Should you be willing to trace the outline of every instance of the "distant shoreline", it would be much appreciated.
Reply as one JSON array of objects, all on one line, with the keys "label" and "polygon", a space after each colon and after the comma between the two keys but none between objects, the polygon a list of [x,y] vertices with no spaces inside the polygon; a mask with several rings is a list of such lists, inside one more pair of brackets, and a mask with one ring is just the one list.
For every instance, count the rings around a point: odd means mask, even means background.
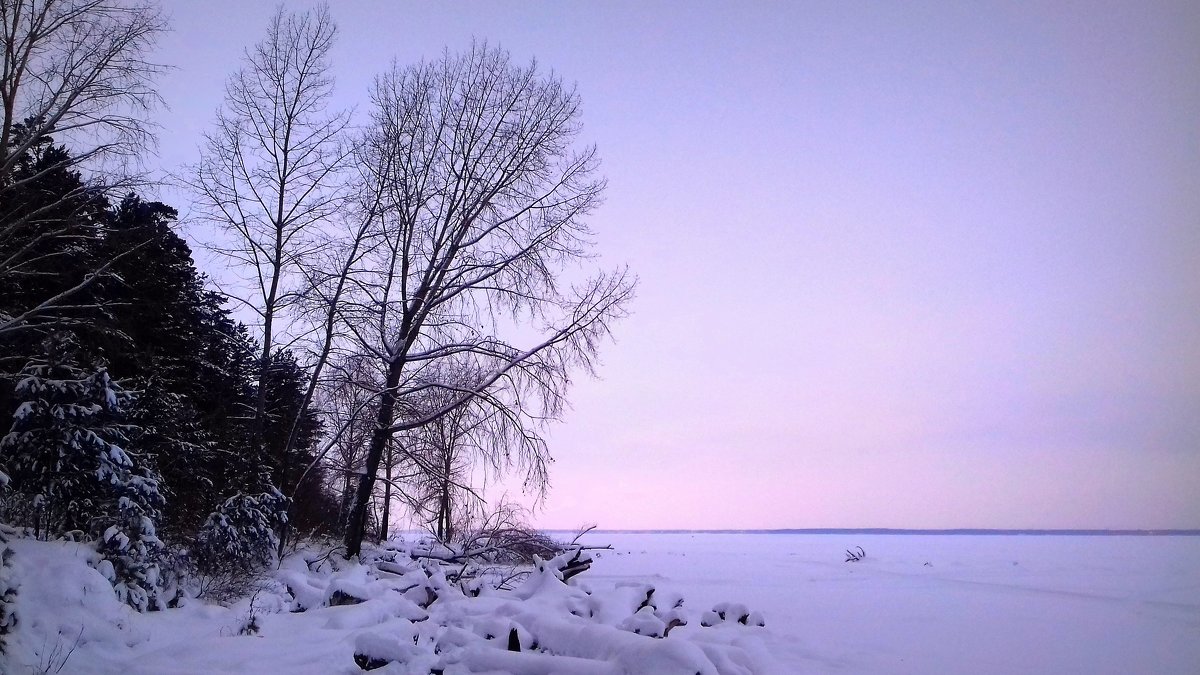
[{"label": "distant shoreline", "polygon": [[[983,529],[969,528],[947,529],[859,528],[803,528],[799,529],[684,529],[595,529],[590,532],[598,534],[763,534],[842,535],[975,535],[1008,536],[1020,535],[1033,536],[1200,536],[1200,529]],[[555,533],[573,533],[577,530],[552,529],[544,531]]]}]

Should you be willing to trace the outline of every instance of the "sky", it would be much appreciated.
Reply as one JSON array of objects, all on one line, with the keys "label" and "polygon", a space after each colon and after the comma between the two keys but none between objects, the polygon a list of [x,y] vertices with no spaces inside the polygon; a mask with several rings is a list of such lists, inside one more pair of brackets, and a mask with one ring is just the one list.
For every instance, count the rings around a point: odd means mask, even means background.
[{"label": "sky", "polygon": [[[608,184],[605,205],[590,218],[604,265],[629,264],[640,280],[637,301],[603,352],[598,379],[578,378],[563,422],[551,430],[552,488],[533,522],[558,529],[594,523],[606,529],[871,527],[1200,528],[1200,2],[1046,2],[1042,3],[576,2],[435,3],[340,0],[330,6],[341,33],[334,55],[338,105],[367,110],[370,81],[394,60],[407,65],[485,39],[576,84],[583,101],[583,139],[598,146]],[[166,1],[175,31],[162,40],[158,59],[176,68],[160,82],[165,100],[158,163],[168,170],[193,160],[244,48],[261,39],[275,4],[242,0]]]}]

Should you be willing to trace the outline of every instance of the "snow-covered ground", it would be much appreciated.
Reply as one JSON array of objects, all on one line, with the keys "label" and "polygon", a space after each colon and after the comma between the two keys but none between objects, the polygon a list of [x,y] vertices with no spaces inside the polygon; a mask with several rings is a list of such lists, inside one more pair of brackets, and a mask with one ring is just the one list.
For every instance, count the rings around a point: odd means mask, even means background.
[{"label": "snow-covered ground", "polygon": [[[595,534],[591,539],[612,542],[618,550],[599,559],[589,574],[593,580],[651,579],[662,587],[677,587],[692,604],[732,599],[764,612],[771,649],[789,673],[1143,673],[1193,675],[1200,673],[1200,536],[1029,536],[698,534]],[[868,553],[862,562],[845,563],[845,549],[860,546]]]},{"label": "snow-covered ground", "polygon": [[[248,599],[226,608],[194,602],[181,609],[138,615],[115,603],[106,580],[85,564],[91,553],[81,544],[14,541],[20,625],[12,638],[14,658],[0,664],[0,672],[121,673],[356,673],[355,651],[409,659],[411,668],[394,663],[377,673],[428,672],[431,663],[455,662],[446,672],[531,673],[934,673],[1200,673],[1200,537],[697,534],[589,534],[589,543],[612,543],[615,550],[600,552],[592,568],[565,585],[543,571],[514,594],[454,595],[404,558],[375,570],[353,565],[312,569],[299,559],[287,560],[273,588],[255,597],[256,633],[242,634],[252,612]],[[765,618],[766,628],[730,624],[708,629],[699,625],[709,609],[725,600],[741,603]],[[676,627],[665,641],[632,634],[661,630],[676,596],[683,596],[687,626]],[[648,585],[655,587],[656,606],[633,615]],[[517,626],[523,652],[505,650],[505,632]],[[338,589],[368,601],[344,606],[330,601]],[[844,549],[861,546],[867,556],[859,562],[844,562]],[[422,608],[428,586],[445,598]]]}]

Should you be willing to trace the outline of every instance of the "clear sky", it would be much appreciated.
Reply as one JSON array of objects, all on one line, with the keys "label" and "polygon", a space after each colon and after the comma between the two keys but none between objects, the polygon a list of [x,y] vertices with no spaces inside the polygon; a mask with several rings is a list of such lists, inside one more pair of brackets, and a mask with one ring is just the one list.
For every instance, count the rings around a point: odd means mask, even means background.
[{"label": "clear sky", "polygon": [[[552,432],[553,488],[536,522],[553,528],[593,522],[607,528],[960,527],[1200,528],[1200,3],[1192,2],[596,2],[433,3],[341,0],[330,4],[342,33],[335,53],[339,103],[365,109],[370,79],[394,58],[403,64],[468,47],[473,36],[501,44],[520,62],[533,57],[579,87],[584,103],[584,137],[599,146],[609,184],[606,205],[591,219],[606,263],[630,263],[642,280],[634,312],[604,351],[600,380],[578,382],[565,423]],[[179,68],[163,81],[161,164],[190,162],[244,48],[262,37],[273,3],[242,0],[166,1],[176,31],[163,41],[160,59]]]}]

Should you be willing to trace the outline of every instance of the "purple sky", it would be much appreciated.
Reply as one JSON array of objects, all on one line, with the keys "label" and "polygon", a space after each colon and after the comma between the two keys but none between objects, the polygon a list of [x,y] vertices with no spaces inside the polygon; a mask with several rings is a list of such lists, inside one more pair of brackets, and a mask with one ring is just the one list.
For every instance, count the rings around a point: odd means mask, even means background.
[{"label": "purple sky", "polygon": [[[532,57],[579,86],[584,102],[585,138],[598,144],[610,184],[606,204],[592,220],[607,263],[629,262],[642,279],[635,311],[605,350],[600,380],[579,382],[566,423],[552,432],[553,489],[536,521],[555,528],[595,522],[606,528],[964,527],[1200,527],[1200,3],[779,3],[641,2],[448,3],[339,1],[331,6],[342,33],[336,57],[340,103],[365,107],[368,84],[394,57],[404,64],[466,47],[474,36],[502,45],[520,62]],[[194,159],[200,132],[208,126],[243,47],[261,39],[274,4],[231,0],[166,2],[175,27],[159,58],[179,67],[165,82],[161,160],[167,168]]]}]

